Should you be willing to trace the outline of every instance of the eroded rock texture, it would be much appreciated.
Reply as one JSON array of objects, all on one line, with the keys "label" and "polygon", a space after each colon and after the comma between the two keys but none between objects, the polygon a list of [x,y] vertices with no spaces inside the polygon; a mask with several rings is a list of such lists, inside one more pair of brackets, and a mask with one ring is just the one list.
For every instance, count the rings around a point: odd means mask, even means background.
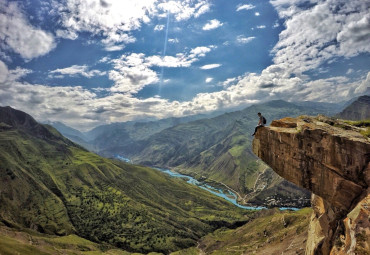
[{"label": "eroded rock texture", "polygon": [[311,220],[306,250],[306,254],[370,254],[370,225],[369,221],[370,209],[370,195],[369,191],[370,177],[370,139],[366,138],[360,134],[358,128],[334,121],[325,117],[309,117],[305,116],[298,118],[286,118],[272,122],[270,127],[260,128],[256,134],[253,144],[253,151],[258,156],[281,176],[299,186],[312,191],[312,206],[314,210]]}]

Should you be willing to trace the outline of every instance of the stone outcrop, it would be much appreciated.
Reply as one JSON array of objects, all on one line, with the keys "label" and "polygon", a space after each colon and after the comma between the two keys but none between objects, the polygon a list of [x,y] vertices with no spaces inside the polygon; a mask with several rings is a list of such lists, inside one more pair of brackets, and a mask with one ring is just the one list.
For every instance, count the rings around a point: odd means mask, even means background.
[{"label": "stone outcrop", "polygon": [[314,211],[311,220],[309,234],[306,249],[306,254],[370,254],[370,224],[369,220],[370,210],[370,139],[363,136],[359,133],[360,129],[322,116],[316,117],[303,116],[299,118],[287,118],[271,122],[271,127],[259,128],[253,141],[253,152],[281,176],[299,186],[310,190],[313,194],[311,200]]}]

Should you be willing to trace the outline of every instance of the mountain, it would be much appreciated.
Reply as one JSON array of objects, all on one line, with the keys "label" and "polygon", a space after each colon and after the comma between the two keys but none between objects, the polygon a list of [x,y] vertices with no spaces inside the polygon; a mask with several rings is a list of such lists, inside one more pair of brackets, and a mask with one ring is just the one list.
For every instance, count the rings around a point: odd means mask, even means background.
[{"label": "mountain", "polygon": [[52,126],[56,129],[64,136],[68,138],[72,137],[77,137],[82,139],[86,141],[87,140],[87,136],[86,138],[85,134],[78,130],[68,126],[61,122],[57,121],[50,121],[48,122],[44,123]]},{"label": "mountain", "polygon": [[166,253],[195,245],[199,238],[222,226],[230,226],[246,219],[247,211],[239,209],[231,204],[179,179],[172,179],[155,170],[103,158],[82,148],[64,137],[51,126],[39,124],[29,114],[7,107],[0,107],[0,224],[19,229],[28,229],[42,233],[63,236],[73,234],[103,245],[111,245],[128,251],[143,252],[157,251]]},{"label": "mountain", "polygon": [[342,111],[338,114],[337,115],[338,118],[350,120],[361,120],[370,119],[370,96],[366,95],[364,96],[360,96]]},{"label": "mountain", "polygon": [[222,188],[228,187],[239,193],[239,200],[256,204],[276,206],[307,206],[309,202],[309,193],[285,181],[279,177],[253,154],[251,150],[251,136],[258,121],[257,113],[260,112],[270,121],[287,115],[294,116],[305,114],[318,114],[317,110],[311,108],[300,106],[280,100],[251,106],[239,111],[223,114],[213,118],[203,119],[181,124],[161,131],[143,140],[116,148],[111,151],[105,151],[104,155],[111,155],[120,154],[131,159],[132,161],[140,164],[174,169],[182,173],[188,174],[220,186]]},{"label": "mountain", "polygon": [[188,122],[217,115],[220,112],[214,112],[209,114],[201,114],[177,118],[173,117],[159,120],[145,121],[133,121],[113,123],[99,126],[87,132],[81,132],[66,125],[60,122],[51,122],[45,123],[51,125],[66,137],[74,142],[75,142],[90,150],[98,153],[102,155],[113,156],[110,154],[104,154],[105,151],[114,151],[121,146],[140,140],[145,139],[150,136],[167,128],[175,126],[179,124]]},{"label": "mountain", "polygon": [[292,103],[296,105],[305,107],[310,108],[319,112],[324,115],[328,116],[332,116],[343,110],[347,105],[351,103],[351,101],[345,101],[337,103],[316,102],[314,102],[316,101],[293,101]]},{"label": "mountain", "polygon": [[52,125],[51,126],[53,127],[58,131],[64,136],[74,142],[81,145],[82,146],[89,150],[93,151],[94,147],[87,141],[88,139],[86,135],[82,132],[78,130],[68,126],[61,122],[55,121],[49,121],[44,124]]},{"label": "mountain", "polygon": [[[282,211],[276,209],[262,210],[250,217],[247,223],[236,228],[221,228],[201,238],[196,246],[169,253],[172,255],[224,254],[259,254],[263,255],[280,254],[294,255],[298,254],[303,255],[312,210],[308,208],[297,211]],[[121,250],[112,246],[95,243],[74,235],[64,236],[53,236],[37,233],[29,230],[23,231],[19,229],[2,226],[0,221],[0,253],[5,254],[18,255],[16,254],[39,255],[64,254],[83,255],[89,254],[104,255],[141,255],[141,253],[133,253]],[[157,253],[153,252],[148,255],[163,255],[163,253]]]}]

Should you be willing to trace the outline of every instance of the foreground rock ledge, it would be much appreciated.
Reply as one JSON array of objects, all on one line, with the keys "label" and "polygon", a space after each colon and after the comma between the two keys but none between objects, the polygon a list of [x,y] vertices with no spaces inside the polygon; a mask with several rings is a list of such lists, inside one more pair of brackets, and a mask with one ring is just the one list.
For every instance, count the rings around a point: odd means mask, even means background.
[{"label": "foreground rock ledge", "polygon": [[369,220],[370,210],[370,139],[366,138],[360,134],[358,129],[322,116],[316,117],[303,116],[298,118],[286,118],[272,122],[271,126],[258,129],[253,142],[253,152],[265,162],[282,177],[312,192],[312,206],[314,210],[311,221],[306,249],[306,254],[370,254],[370,224]]}]

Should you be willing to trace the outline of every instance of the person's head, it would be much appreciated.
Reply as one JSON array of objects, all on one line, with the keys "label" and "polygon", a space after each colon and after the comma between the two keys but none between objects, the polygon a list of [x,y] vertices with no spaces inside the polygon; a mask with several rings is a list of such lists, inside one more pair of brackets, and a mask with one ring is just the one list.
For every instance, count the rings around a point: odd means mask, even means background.
[{"label": "person's head", "polygon": [[261,116],[261,114],[262,113],[258,112],[258,116]]}]

